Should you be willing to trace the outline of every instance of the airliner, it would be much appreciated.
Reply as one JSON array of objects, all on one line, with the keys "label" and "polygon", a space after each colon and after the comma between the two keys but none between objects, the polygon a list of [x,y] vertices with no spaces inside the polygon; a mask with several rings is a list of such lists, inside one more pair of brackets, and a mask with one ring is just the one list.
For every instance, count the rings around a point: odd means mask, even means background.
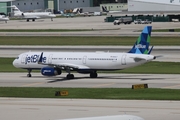
[{"label": "airliner", "polygon": [[6,24],[7,22],[8,20],[9,22],[9,17],[7,17],[4,15],[0,15],[0,21],[5,21]]},{"label": "airliner", "polygon": [[62,73],[62,69],[68,73],[66,77],[68,79],[74,79],[74,75],[70,73],[72,72],[70,71],[75,71],[79,73],[88,74],[90,74],[91,79],[92,78],[97,78],[97,71],[118,70],[122,70],[128,68],[137,66],[146,63],[155,59],[156,59],[156,56],[150,55],[151,52],[153,48],[153,45],[149,50],[151,31],[152,27],[150,26],[146,26],[142,32],[132,48],[129,52],[125,53],[113,52],[115,53],[107,52],[30,52],[26,52],[21,54],[13,61],[13,65],[17,68],[27,69],[28,71],[27,77],[31,77],[31,71],[34,69],[39,69],[41,70],[41,74],[45,76],[54,76],[59,75]]},{"label": "airliner", "polygon": [[29,21],[30,20],[35,21],[35,19],[52,18],[51,19],[52,22],[54,17],[55,19],[56,15],[50,12],[23,12],[18,9],[15,5],[13,5],[9,7],[13,8],[12,9],[15,17],[19,17],[23,18],[27,20],[28,23]]},{"label": "airliner", "polygon": [[102,12],[109,13],[119,13],[123,11],[108,11],[106,6],[104,6],[106,7],[102,6]]},{"label": "airliner", "polygon": [[79,118],[65,119],[58,119],[61,120],[145,120],[142,118],[137,116],[131,115],[115,115],[113,116],[105,116],[93,117]]}]

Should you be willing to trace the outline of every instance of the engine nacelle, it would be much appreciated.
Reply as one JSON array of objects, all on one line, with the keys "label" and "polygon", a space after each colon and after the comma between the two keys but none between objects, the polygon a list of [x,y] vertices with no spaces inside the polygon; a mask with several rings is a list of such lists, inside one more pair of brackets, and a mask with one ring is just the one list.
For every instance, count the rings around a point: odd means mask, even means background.
[{"label": "engine nacelle", "polygon": [[60,75],[62,73],[61,70],[62,69],[50,67],[45,67],[41,69],[41,74],[45,76],[53,76]]}]

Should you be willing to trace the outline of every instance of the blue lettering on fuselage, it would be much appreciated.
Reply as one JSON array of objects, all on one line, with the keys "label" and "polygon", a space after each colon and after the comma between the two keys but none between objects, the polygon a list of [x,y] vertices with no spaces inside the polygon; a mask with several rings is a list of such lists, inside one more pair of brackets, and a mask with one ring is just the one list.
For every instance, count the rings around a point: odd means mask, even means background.
[{"label": "blue lettering on fuselage", "polygon": [[[25,64],[32,63],[37,63],[39,59],[40,55],[38,55],[34,54],[36,55],[26,56],[25,63]],[[42,58],[42,63],[46,63],[47,58],[45,57]]]}]

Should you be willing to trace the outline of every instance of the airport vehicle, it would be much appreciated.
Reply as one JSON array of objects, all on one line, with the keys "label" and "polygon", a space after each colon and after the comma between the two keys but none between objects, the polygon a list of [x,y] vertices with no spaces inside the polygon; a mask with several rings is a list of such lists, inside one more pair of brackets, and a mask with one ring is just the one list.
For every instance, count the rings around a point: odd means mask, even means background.
[{"label": "airport vehicle", "polygon": [[132,21],[132,17],[123,17],[125,18],[120,18],[116,20],[114,20],[113,24],[115,25],[119,25],[123,23],[124,24],[130,24],[134,21]]},{"label": "airport vehicle", "polygon": [[54,17],[55,19],[56,15],[50,12],[23,12],[18,9],[15,5],[11,5],[13,6],[9,6],[12,8],[14,15],[14,17],[19,17],[27,20],[28,23],[29,21],[30,20],[35,21],[35,19],[38,19],[51,18],[51,20],[52,22]]},{"label": "airport vehicle", "polygon": [[69,17],[74,17],[76,15],[73,13],[65,13],[62,11],[59,12],[62,14],[60,15],[68,18]]},{"label": "airport vehicle", "polygon": [[147,19],[145,20],[138,19],[133,21],[135,22],[133,23],[138,24],[151,24],[152,22]]},{"label": "airport vehicle", "polygon": [[142,20],[141,19],[137,19],[133,21],[135,22],[133,23],[138,24],[142,24]]},{"label": "airport vehicle", "polygon": [[4,15],[0,15],[0,21],[5,21],[6,24],[7,22],[8,20],[9,22],[9,17],[7,17]]},{"label": "airport vehicle", "polygon": [[148,19],[146,19],[142,21],[142,24],[151,24],[153,22],[148,20]]},{"label": "airport vehicle", "polygon": [[66,77],[68,79],[74,79],[74,75],[70,73],[72,72],[70,71],[77,71],[78,73],[89,74],[91,78],[95,78],[98,76],[97,73],[98,70],[104,71],[111,70],[120,70],[140,65],[153,60],[157,57],[150,54],[153,48],[153,45],[149,51],[149,44],[151,33],[152,26],[146,26],[135,43],[131,50],[127,53],[123,53],[115,52],[117,53],[103,52],[26,52],[21,54],[13,61],[13,65],[18,68],[27,69],[28,71],[27,77],[31,77],[31,71],[34,69],[39,69],[41,70],[41,74],[45,76],[54,76],[59,75],[63,72],[61,71],[64,70],[68,73]]},{"label": "airport vehicle", "polygon": [[[79,118],[65,119],[62,120],[145,120],[142,118],[137,116],[131,115],[115,115],[113,116],[107,116],[93,117]],[[61,120],[60,118],[59,120]]]}]

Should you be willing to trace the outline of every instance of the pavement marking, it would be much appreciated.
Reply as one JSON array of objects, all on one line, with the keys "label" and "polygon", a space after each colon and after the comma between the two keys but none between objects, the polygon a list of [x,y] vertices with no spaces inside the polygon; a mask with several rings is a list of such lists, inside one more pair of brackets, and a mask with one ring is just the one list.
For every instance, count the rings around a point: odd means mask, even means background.
[{"label": "pavement marking", "polygon": [[109,86],[114,84],[116,83],[106,83],[108,84],[103,84],[92,86],[93,88],[102,87]]}]

